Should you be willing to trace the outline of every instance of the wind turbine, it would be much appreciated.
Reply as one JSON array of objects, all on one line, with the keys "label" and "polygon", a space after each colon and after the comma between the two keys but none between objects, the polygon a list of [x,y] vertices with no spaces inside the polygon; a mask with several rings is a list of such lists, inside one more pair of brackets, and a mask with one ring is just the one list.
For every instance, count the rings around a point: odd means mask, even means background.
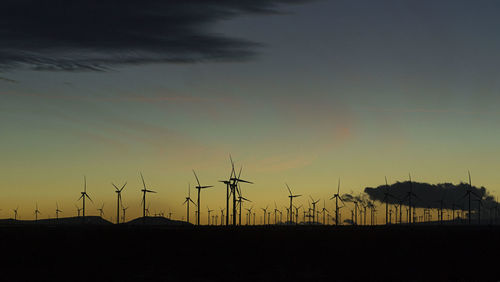
[{"label": "wind turbine", "polygon": [[475,193],[472,190],[471,180],[470,171],[468,171],[469,185],[468,190],[467,188],[466,194],[459,200],[465,199],[463,198],[468,197],[468,224],[471,224],[471,194],[472,194],[479,198],[479,196]]},{"label": "wind turbine", "polygon": [[[189,209],[190,203],[192,203],[196,205],[192,199],[190,197],[190,184],[188,184],[188,197],[186,197],[186,199],[183,204],[186,204],[187,208],[187,221],[189,224]],[[222,221],[222,218],[221,219]]]},{"label": "wind turbine", "polygon": [[116,190],[115,191],[117,194],[117,212],[116,219],[118,225],[121,222],[119,221],[120,215],[119,217],[120,213],[121,197],[121,193],[123,189],[124,189],[127,184],[127,182],[125,182],[125,184],[119,189],[113,182],[112,184]]},{"label": "wind turbine", "polygon": [[250,225],[251,221],[251,214],[253,207],[253,206],[250,208],[245,208],[247,211],[247,225]]},{"label": "wind turbine", "polygon": [[411,199],[412,195],[416,197],[416,193],[415,195],[412,191],[412,184],[411,175],[409,172],[409,179],[410,189],[408,193],[407,192],[408,204],[409,202],[408,209],[408,215],[409,213],[408,219],[408,223],[411,224],[413,220],[412,217],[412,204]]},{"label": "wind turbine", "polygon": [[231,162],[232,166],[232,174],[234,174],[234,177],[230,178],[230,181],[232,181],[232,183],[230,183],[231,192],[233,197],[233,225],[236,225],[236,204],[237,200],[236,199],[236,193],[237,191],[239,195],[240,193],[239,184],[240,182],[244,183],[253,184],[253,182],[247,181],[240,178],[241,176],[242,168],[241,166],[240,171],[237,178],[234,169],[234,164],[232,158],[230,157]]},{"label": "wind turbine", "polygon": [[220,208],[221,214],[221,227],[223,225],[224,217],[224,209],[222,208]]},{"label": "wind turbine", "polygon": [[59,210],[57,201],[56,204],[56,219],[58,219],[59,212],[62,212],[62,210]]},{"label": "wind turbine", "polygon": [[[395,222],[397,225],[398,219],[398,210],[399,212],[402,207],[400,204],[394,204],[395,210]],[[366,214],[366,211],[365,212]]]},{"label": "wind turbine", "polygon": [[[231,196],[232,192],[231,180],[230,180],[233,176],[234,168],[234,164],[230,175],[229,180],[224,180],[218,181],[226,184],[226,209],[228,212],[229,215],[229,200]],[[229,224],[229,216],[226,216],[226,226],[230,225]],[[231,162],[232,164],[232,160],[231,158]],[[222,222],[222,217],[221,220]]]},{"label": "wind turbine", "polygon": [[293,214],[292,216],[293,210],[292,211],[293,206],[293,198],[302,196],[300,195],[293,195],[290,188],[289,188],[288,184],[285,183],[287,188],[289,192],[290,204],[289,212],[290,216],[289,221],[291,223],[293,223]]},{"label": "wind turbine", "polygon": [[277,208],[276,202],[274,202],[275,206],[274,213],[275,220],[275,224],[277,224],[277,212],[279,212],[279,210]]},{"label": "wind turbine", "polygon": [[101,208],[96,209],[100,212],[100,217],[102,218],[104,214],[103,207],[104,209],[104,202],[101,207]]},{"label": "wind turbine", "polygon": [[[143,218],[147,217],[146,216],[146,210],[148,210],[148,215],[150,210],[146,209],[146,194],[149,193],[156,193],[155,191],[147,189],[146,186],[142,173],[141,171],[140,175],[142,180],[143,185],[143,189],[141,190],[143,193],[142,203],[143,207]],[[149,209],[149,206],[148,207]]]},{"label": "wind turbine", "polygon": [[316,202],[310,195],[310,197],[312,201],[312,203],[311,203],[313,207],[313,217],[312,215],[313,224],[317,223],[315,222],[316,216],[316,205],[320,200],[319,198]]},{"label": "wind turbine", "polygon": [[385,177],[386,189],[384,193],[383,203],[384,201],[386,205],[386,226],[388,223],[388,198],[390,197],[394,197],[388,192],[389,190],[389,186],[387,181],[387,177]]},{"label": "wind turbine", "polygon": [[326,222],[325,221],[326,212],[328,212],[328,209],[327,211],[325,201],[324,199],[324,204],[322,209],[321,212],[322,214],[323,212],[323,224],[324,226]]},{"label": "wind turbine", "polygon": [[18,210],[19,206],[17,206],[16,209],[13,209],[14,213],[14,220],[17,220]]},{"label": "wind turbine", "polygon": [[243,201],[247,201],[250,202],[252,201],[242,196],[241,188],[240,190],[239,188],[239,184],[237,184],[238,186],[237,192],[238,194],[238,200],[237,200],[239,207],[239,221],[238,225],[241,225],[242,207]]},{"label": "wind turbine", "polygon": [[338,214],[339,210],[338,202],[339,198],[340,200],[344,205],[344,203],[340,195],[340,179],[339,177],[338,184],[338,190],[336,194],[332,197],[329,199],[331,200],[335,198],[335,205],[336,203],[335,212],[335,225],[338,225],[339,223],[339,218]]},{"label": "wind turbine", "polygon": [[198,184],[199,185],[194,188],[198,189],[197,207],[198,211],[197,212],[197,225],[200,225],[200,195],[201,189],[204,189],[209,188],[214,186],[201,186],[201,185],[197,176],[194,170],[193,171]]},{"label": "wind turbine", "polygon": [[34,212],[35,216],[35,220],[36,222],[38,218],[38,214],[41,213],[38,209],[38,205],[36,202],[36,208]]},{"label": "wind turbine", "polygon": [[299,220],[298,221],[299,215],[299,209],[303,207],[302,206],[301,204],[299,207],[294,206],[294,207],[296,211],[295,215],[296,217],[296,224],[298,224]]},{"label": "wind turbine", "polygon": [[210,215],[213,210],[210,210],[208,206],[207,205],[208,217],[207,225],[210,225]]},{"label": "wind turbine", "polygon": [[79,208],[75,203],[75,207],[77,208],[77,213],[79,218],[80,216],[80,212],[82,209],[83,208]]},{"label": "wind turbine", "polygon": [[[230,225],[229,224],[229,201],[231,197],[232,194],[233,196],[233,225],[236,225],[236,220],[234,215],[236,212],[236,204],[235,191],[237,183],[235,171],[234,167],[234,163],[232,159],[231,155],[229,155],[232,168],[231,171],[230,176],[228,180],[224,180],[218,181],[226,184],[226,209],[227,213],[226,218],[226,226]],[[241,175],[241,171],[240,169],[240,173]]]},{"label": "wind turbine", "polygon": [[85,220],[85,199],[88,198],[93,204],[93,202],[89,195],[87,194],[86,189],[86,176],[84,176],[84,190],[85,191],[81,192],[81,196],[80,196],[79,200],[82,199],[83,203],[82,209],[83,215],[83,220]]},{"label": "wind turbine", "polygon": [[263,211],[264,212],[263,217],[263,225],[266,225],[266,217],[268,206],[265,207],[267,208],[261,208]]},{"label": "wind turbine", "polygon": [[126,210],[129,208],[127,207],[123,207],[123,203],[122,206],[122,222],[125,223],[126,219]]}]

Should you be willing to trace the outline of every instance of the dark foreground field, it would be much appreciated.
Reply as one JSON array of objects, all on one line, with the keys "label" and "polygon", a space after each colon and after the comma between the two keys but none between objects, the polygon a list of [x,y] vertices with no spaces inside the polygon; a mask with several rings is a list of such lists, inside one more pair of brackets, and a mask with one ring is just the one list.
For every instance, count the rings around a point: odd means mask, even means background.
[{"label": "dark foreground field", "polygon": [[0,281],[340,281],[346,280],[371,281],[419,281],[432,280],[451,281],[500,280],[498,257],[500,227],[427,227],[329,228],[317,226],[303,227],[259,227],[235,229],[203,228],[181,228],[102,226],[0,226],[0,269]]}]

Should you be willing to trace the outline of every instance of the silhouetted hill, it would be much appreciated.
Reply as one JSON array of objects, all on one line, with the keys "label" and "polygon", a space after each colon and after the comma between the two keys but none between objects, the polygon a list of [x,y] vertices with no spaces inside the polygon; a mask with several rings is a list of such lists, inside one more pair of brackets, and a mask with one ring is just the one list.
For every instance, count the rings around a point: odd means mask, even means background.
[{"label": "silhouetted hill", "polygon": [[148,217],[141,217],[137,218],[125,223],[125,225],[139,225],[160,226],[166,225],[170,226],[194,226],[190,223],[188,223],[184,221],[172,220],[168,219],[164,217],[152,217],[146,216]]},{"label": "silhouetted hill", "polygon": [[9,219],[0,219],[0,225],[78,225],[83,223],[87,224],[96,225],[111,225],[112,223],[98,216],[85,216],[85,222],[83,217],[71,217],[55,219],[56,218],[46,219],[40,219],[36,221],[34,220],[15,220],[11,218]]}]

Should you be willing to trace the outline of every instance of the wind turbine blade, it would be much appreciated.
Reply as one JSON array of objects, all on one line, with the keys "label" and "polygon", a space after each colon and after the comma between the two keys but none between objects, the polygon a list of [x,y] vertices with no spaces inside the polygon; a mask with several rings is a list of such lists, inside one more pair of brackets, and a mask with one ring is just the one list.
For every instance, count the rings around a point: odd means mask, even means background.
[{"label": "wind turbine blade", "polygon": [[142,180],[144,189],[146,189],[146,187],[142,172],[140,172],[141,180]]},{"label": "wind turbine blade", "polygon": [[234,164],[231,154],[228,156],[230,157],[230,161],[232,166],[232,170],[234,171]]},{"label": "wind turbine blade", "polygon": [[[93,200],[90,198],[91,197],[87,195],[89,194],[85,194],[85,195],[93,204]],[[82,194],[82,196],[83,196],[83,195]]]},{"label": "wind turbine blade", "polygon": [[201,185],[197,176],[194,170],[193,171],[193,172],[197,181],[198,185],[198,186],[202,186]]},{"label": "wind turbine blade", "polygon": [[119,191],[121,192],[125,187],[127,184],[127,182],[125,182],[125,183],[121,188]]},{"label": "wind turbine blade", "polygon": [[343,202],[342,197],[338,196],[338,197],[344,206],[345,205],[346,205],[344,201]]},{"label": "wind turbine blade", "polygon": [[241,182],[250,184],[254,184],[254,183],[249,181],[243,180],[238,178],[238,180],[237,178],[238,182]]},{"label": "wind turbine blade", "polygon": [[285,183],[291,197],[292,195],[292,194],[291,190],[288,185],[289,184]]},{"label": "wind turbine blade", "polygon": [[190,199],[188,200],[196,206],[196,203]]},{"label": "wind turbine blade", "polygon": [[238,180],[239,180],[241,175],[243,166],[241,166],[240,169],[238,176]]},{"label": "wind turbine blade", "polygon": [[339,194],[340,188],[340,177],[338,180],[338,190],[337,194]]},{"label": "wind turbine blade", "polygon": [[113,185],[117,192],[118,190],[119,192],[119,188],[113,183],[112,182],[112,187]]},{"label": "wind turbine blade", "polygon": [[86,192],[86,176],[84,176],[84,192]]}]

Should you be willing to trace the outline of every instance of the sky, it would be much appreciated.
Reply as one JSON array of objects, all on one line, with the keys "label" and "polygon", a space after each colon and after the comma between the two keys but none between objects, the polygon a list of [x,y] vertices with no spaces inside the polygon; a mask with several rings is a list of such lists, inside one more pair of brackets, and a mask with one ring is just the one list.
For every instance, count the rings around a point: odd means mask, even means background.
[{"label": "sky", "polygon": [[329,200],[336,191],[339,177],[342,193],[360,193],[367,187],[382,185],[386,176],[389,182],[406,181],[410,172],[414,181],[436,184],[446,182],[458,183],[467,181],[467,170],[471,171],[473,185],[484,186],[495,196],[500,192],[497,160],[500,135],[499,89],[500,5],[497,1],[388,1],[351,0],[285,1],[166,1],[162,5],[155,1],[52,1],[11,0],[0,13],[0,79],[1,177],[0,218],[13,217],[12,209],[18,207],[21,219],[33,218],[36,202],[44,217],[55,217],[56,201],[66,217],[75,215],[85,174],[93,202],[86,213],[97,215],[97,210],[104,202],[105,218],[115,217],[115,193],[111,183],[127,185],[122,196],[129,218],[140,216],[141,185],[139,173],[143,173],[148,186],[159,193],[148,196],[151,213],[171,211],[177,220],[185,217],[184,201],[189,185],[195,186],[194,169],[203,185],[215,185],[201,193],[202,223],[206,222],[206,210],[223,208],[225,201],[225,185],[217,181],[228,178],[231,170],[230,153],[237,168],[243,166],[242,177],[256,184],[243,186],[243,194],[255,208],[289,205],[285,182],[297,193],[305,195],[296,202],[306,206],[308,197],[325,200],[326,208],[333,212],[334,202]]}]

